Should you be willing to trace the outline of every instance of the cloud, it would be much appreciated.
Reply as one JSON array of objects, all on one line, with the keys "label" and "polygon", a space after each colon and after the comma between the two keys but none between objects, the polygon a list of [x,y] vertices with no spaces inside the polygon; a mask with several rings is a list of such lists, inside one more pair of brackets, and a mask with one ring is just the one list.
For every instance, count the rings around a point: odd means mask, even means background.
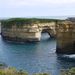
[{"label": "cloud", "polygon": [[75,0],[0,0],[0,16],[32,16],[30,15],[34,16],[41,15],[46,15],[44,16],[48,15],[46,16],[51,15],[67,15],[65,14],[70,15],[74,15],[75,13],[75,8],[74,10],[75,6]]},{"label": "cloud", "polygon": [[63,4],[61,5],[66,4],[72,4],[73,3],[74,5],[75,1],[75,0],[0,0],[0,6],[7,6],[5,7],[9,6],[14,7],[27,6],[40,6],[38,5],[42,6],[43,4],[43,6],[48,5],[48,6],[55,5],[59,5]]}]

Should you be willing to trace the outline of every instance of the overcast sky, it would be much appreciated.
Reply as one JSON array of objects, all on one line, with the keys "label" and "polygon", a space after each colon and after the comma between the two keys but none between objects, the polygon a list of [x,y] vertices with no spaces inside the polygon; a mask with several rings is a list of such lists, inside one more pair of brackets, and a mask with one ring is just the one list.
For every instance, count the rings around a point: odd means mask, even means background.
[{"label": "overcast sky", "polygon": [[75,0],[0,0],[0,17],[20,17],[35,16],[66,16],[69,15],[67,16],[74,15],[75,15]]}]

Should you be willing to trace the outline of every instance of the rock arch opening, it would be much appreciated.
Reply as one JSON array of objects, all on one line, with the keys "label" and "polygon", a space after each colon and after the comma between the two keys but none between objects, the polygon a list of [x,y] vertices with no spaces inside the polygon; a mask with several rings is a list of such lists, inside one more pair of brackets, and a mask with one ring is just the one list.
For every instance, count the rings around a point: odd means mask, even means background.
[{"label": "rock arch opening", "polygon": [[43,29],[42,28],[41,35],[42,38],[42,34],[47,34],[45,35],[49,38],[55,38],[55,34],[53,30],[54,29],[52,29],[48,27],[47,27]]}]

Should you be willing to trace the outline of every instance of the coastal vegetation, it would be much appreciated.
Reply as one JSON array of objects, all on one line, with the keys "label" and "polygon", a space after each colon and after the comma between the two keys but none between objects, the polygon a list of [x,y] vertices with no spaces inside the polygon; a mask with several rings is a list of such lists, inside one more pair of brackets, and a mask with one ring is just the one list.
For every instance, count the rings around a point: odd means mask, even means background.
[{"label": "coastal vegetation", "polygon": [[17,25],[18,27],[22,27],[24,25],[29,25],[27,24],[32,25],[34,23],[45,23],[54,22],[61,21],[63,20],[55,19],[45,19],[33,18],[9,18],[11,19],[1,20],[1,24],[2,22],[3,27],[8,27],[6,28],[10,27],[9,28],[13,25]]},{"label": "coastal vegetation", "polygon": [[[26,71],[20,70],[19,71],[14,68],[8,67],[10,68],[0,69],[0,75],[29,75]],[[32,74],[35,75],[51,75],[47,73],[35,73],[37,74]]]},{"label": "coastal vegetation", "polygon": [[75,67],[70,68],[72,69],[62,70],[60,75],[75,75]]},{"label": "coastal vegetation", "polygon": [[[14,68],[8,67],[10,68],[0,69],[0,75],[29,75],[28,72],[21,70],[19,70],[19,71]],[[70,68],[72,69],[65,70],[61,70],[60,74],[58,75],[75,75],[75,68]],[[36,74],[31,74],[34,75],[52,75],[48,73],[34,73]]]},{"label": "coastal vegetation", "polygon": [[53,22],[58,21],[63,21],[59,19],[46,19],[34,18],[9,18],[11,19],[1,20],[4,22],[8,22],[6,23],[11,22],[20,22],[24,23],[22,22],[26,23],[30,23],[37,22],[42,23],[51,22],[55,21]]}]

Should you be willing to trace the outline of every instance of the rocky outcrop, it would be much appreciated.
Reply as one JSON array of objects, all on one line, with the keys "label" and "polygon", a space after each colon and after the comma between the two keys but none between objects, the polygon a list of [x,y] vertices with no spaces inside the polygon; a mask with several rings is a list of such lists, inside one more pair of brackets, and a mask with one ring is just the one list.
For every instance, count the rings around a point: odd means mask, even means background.
[{"label": "rocky outcrop", "polygon": [[57,32],[57,46],[56,51],[57,53],[68,54],[75,53],[75,23],[74,23],[70,21],[63,21],[65,22],[58,23],[56,30]]},{"label": "rocky outcrop", "polygon": [[[9,23],[5,24],[7,23],[2,23],[1,27],[2,29],[1,30],[3,39],[14,41],[20,42],[31,41],[40,41],[41,35],[42,30],[43,32],[43,29],[47,30],[50,35],[55,36],[56,33],[55,28],[55,22],[43,23],[26,23],[20,24],[20,21],[19,23],[17,22],[18,23],[15,22],[13,23]],[[21,25],[18,25],[19,24]]]}]

